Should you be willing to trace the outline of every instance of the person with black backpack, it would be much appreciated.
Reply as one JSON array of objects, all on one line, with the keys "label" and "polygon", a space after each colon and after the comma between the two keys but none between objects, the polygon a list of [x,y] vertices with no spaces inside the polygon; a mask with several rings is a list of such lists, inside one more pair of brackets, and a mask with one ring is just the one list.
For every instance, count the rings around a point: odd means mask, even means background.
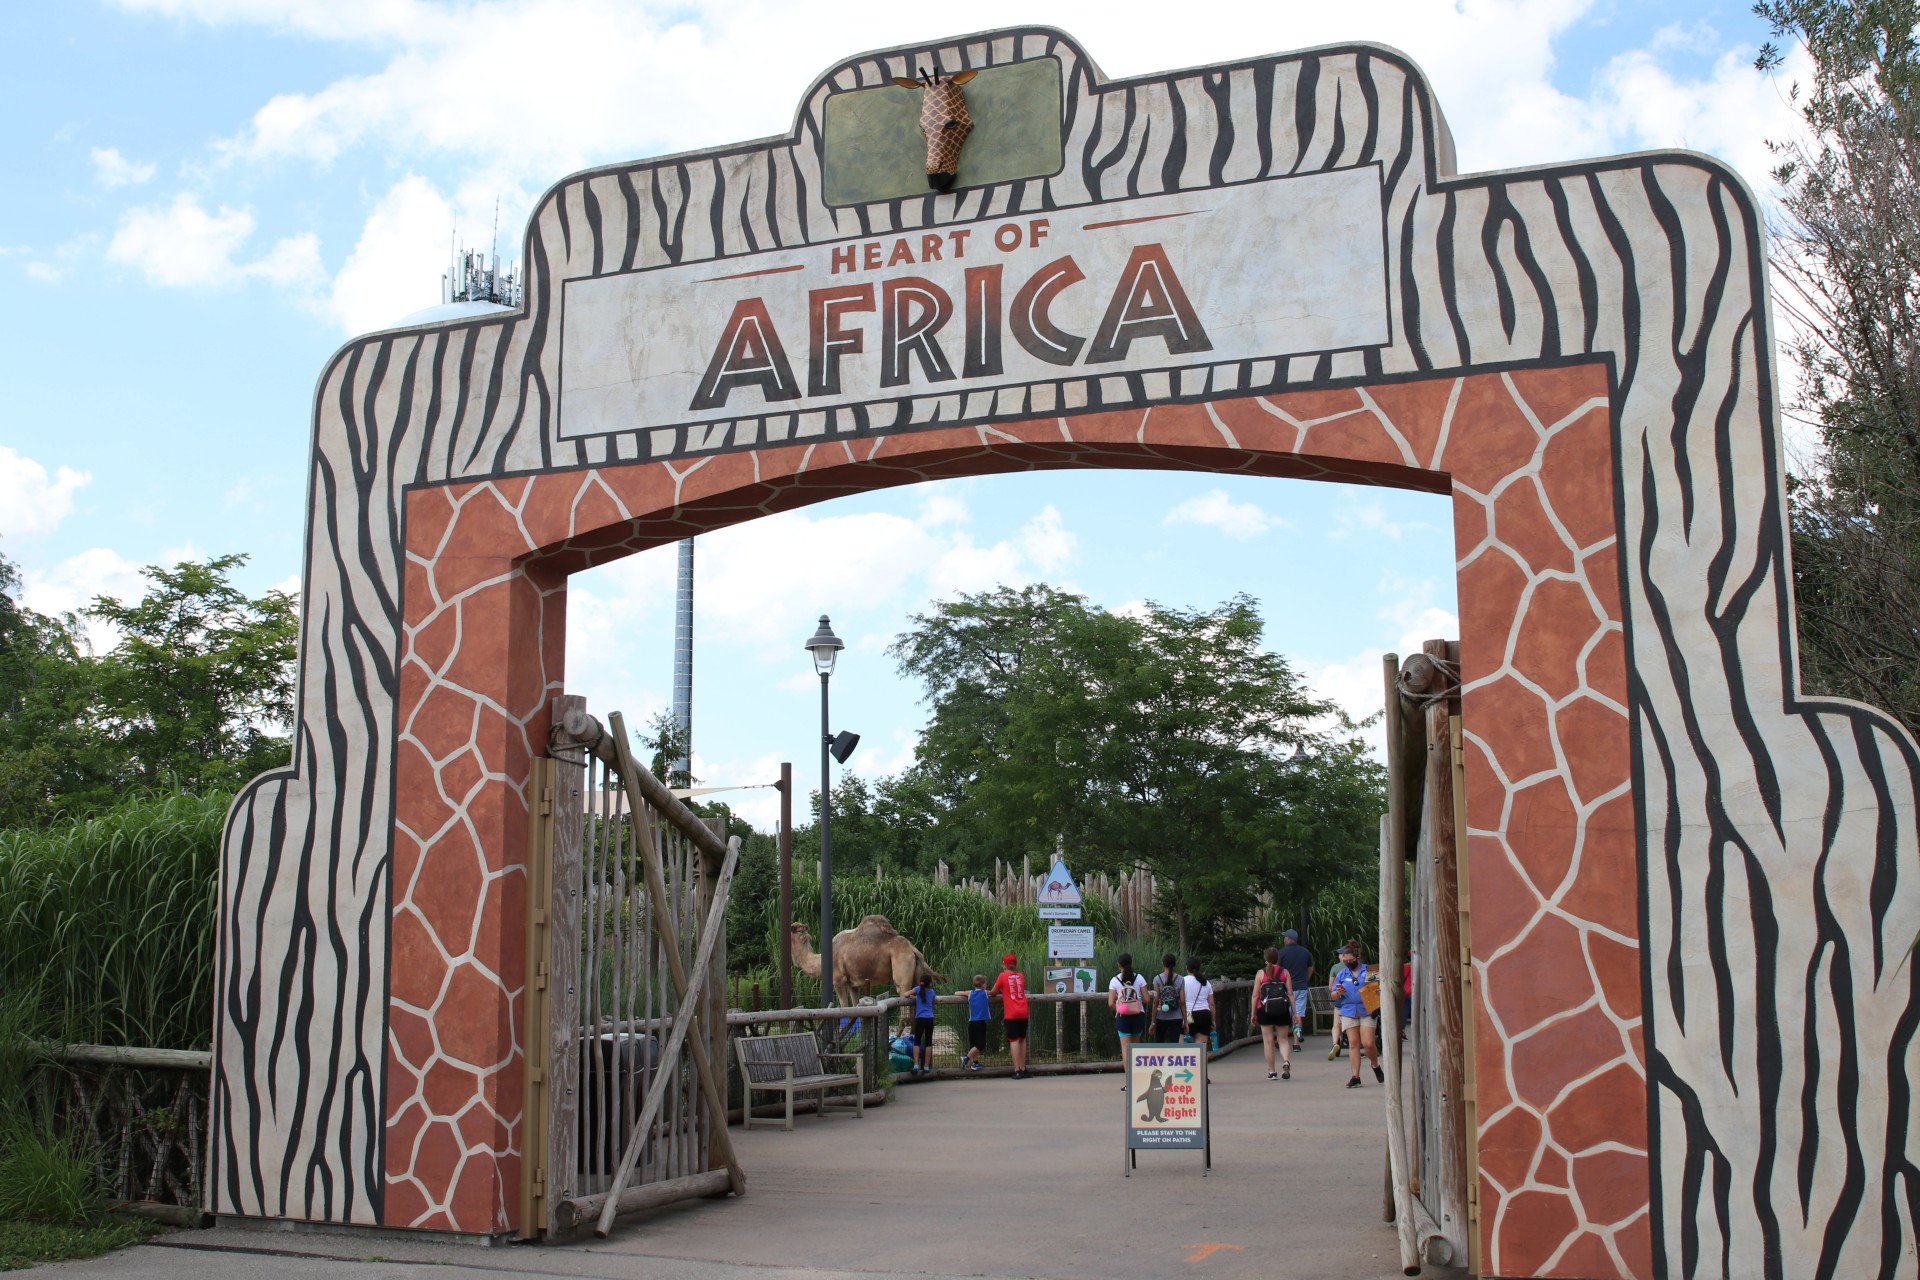
[{"label": "person with black backpack", "polygon": [[[1280,955],[1278,948],[1268,947],[1264,954],[1264,965],[1254,974],[1253,989],[1255,1020],[1261,1031],[1269,1079],[1290,1079],[1292,1046],[1291,1029],[1294,1019],[1294,996],[1291,974],[1279,963]],[[1280,1071],[1275,1073],[1276,1041],[1279,1049]]]},{"label": "person with black backpack", "polygon": [[1186,1022],[1185,981],[1176,971],[1176,955],[1167,952],[1163,957],[1163,971],[1153,978],[1153,1010],[1152,1031],[1154,1043],[1178,1044]]}]

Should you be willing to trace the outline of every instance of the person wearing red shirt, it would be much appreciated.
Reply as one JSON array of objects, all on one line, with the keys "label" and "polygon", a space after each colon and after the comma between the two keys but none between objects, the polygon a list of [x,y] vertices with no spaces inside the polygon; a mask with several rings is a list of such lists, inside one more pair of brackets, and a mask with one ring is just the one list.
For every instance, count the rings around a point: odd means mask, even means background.
[{"label": "person wearing red shirt", "polygon": [[1024,974],[1019,970],[1017,957],[1013,954],[1003,956],[1003,972],[997,976],[990,993],[991,998],[1001,1000],[1005,1032],[1014,1069],[1012,1079],[1026,1079],[1029,1075],[1026,1069],[1029,1008]]}]

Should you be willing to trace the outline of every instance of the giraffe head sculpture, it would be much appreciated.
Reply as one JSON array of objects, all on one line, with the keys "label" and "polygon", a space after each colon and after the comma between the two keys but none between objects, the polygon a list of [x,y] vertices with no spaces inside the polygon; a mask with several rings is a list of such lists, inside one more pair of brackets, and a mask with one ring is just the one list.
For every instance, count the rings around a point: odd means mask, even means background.
[{"label": "giraffe head sculpture", "polygon": [[922,70],[918,78],[895,77],[895,83],[901,87],[920,90],[922,97],[920,127],[927,140],[925,169],[929,188],[943,192],[952,188],[956,178],[961,148],[973,125],[961,87],[976,76],[976,70],[966,70],[944,77],[937,69]]}]

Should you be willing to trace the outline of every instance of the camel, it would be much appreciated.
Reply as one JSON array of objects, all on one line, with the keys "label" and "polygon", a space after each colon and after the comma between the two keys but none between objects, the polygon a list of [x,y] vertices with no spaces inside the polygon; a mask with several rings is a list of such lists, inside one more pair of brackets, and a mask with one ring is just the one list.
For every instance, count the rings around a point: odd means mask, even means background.
[{"label": "camel", "polygon": [[[908,995],[922,972],[931,973],[936,982],[945,982],[945,976],[933,970],[919,949],[896,930],[884,916],[869,915],[855,927],[837,932],[833,942],[835,996],[842,1006],[850,1006],[873,989],[890,983],[902,997]],[[796,921],[790,928],[789,951],[795,967],[818,980],[820,976],[820,957],[813,949],[808,925]]]}]

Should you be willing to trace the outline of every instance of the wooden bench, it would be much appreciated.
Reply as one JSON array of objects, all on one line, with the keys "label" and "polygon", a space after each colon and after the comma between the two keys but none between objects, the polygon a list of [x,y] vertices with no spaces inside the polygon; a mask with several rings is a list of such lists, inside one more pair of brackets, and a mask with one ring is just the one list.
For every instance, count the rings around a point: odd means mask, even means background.
[{"label": "wooden bench", "polygon": [[[743,1085],[743,1128],[751,1128],[754,1092],[772,1091],[786,1094],[785,1129],[793,1130],[793,1101],[795,1092],[818,1092],[820,1114],[826,1115],[827,1090],[842,1086],[853,1086],[857,1115],[864,1117],[864,1071],[860,1054],[822,1054],[812,1033],[796,1033],[775,1035],[738,1037],[735,1042]],[[825,1062],[844,1061],[852,1064],[852,1071],[828,1072]]]},{"label": "wooden bench", "polygon": [[1336,1011],[1331,999],[1329,988],[1324,986],[1308,988],[1308,1004],[1307,1025],[1303,1029],[1305,1034],[1314,1035],[1324,1032],[1331,1033],[1337,1025]]}]

